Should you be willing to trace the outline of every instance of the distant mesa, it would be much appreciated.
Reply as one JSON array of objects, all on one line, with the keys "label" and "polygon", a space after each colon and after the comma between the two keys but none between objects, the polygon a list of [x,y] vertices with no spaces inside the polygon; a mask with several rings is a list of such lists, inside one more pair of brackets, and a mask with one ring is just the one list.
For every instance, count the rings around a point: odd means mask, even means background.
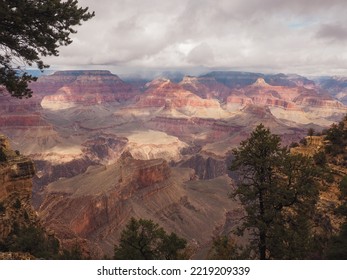
[{"label": "distant mesa", "polygon": [[[78,70],[74,71],[59,71],[49,77],[44,77],[38,81],[44,84],[43,88],[49,84],[47,92],[53,93],[44,97],[41,103],[43,108],[56,110],[69,108],[81,105],[88,106],[106,103],[119,102],[124,102],[134,97],[137,93],[132,86],[124,82],[117,76],[108,71],[95,71]],[[39,92],[39,89],[34,90]]]}]

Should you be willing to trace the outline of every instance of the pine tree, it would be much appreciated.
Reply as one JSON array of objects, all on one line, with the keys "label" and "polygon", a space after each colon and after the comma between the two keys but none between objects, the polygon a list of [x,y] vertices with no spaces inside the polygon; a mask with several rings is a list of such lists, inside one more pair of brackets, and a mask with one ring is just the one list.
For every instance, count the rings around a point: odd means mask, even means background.
[{"label": "pine tree", "polygon": [[21,71],[22,67],[36,65],[40,71],[49,66],[43,63],[40,57],[45,56],[58,56],[58,47],[64,45],[68,45],[72,42],[70,35],[77,32],[73,27],[80,24],[94,16],[94,13],[89,13],[87,8],[79,8],[77,0],[0,0],[0,93],[2,84],[11,95],[19,98],[31,96],[32,92],[28,87],[28,83],[37,79],[23,71]]},{"label": "pine tree", "polygon": [[131,218],[123,231],[122,230],[120,241],[118,246],[115,246],[114,253],[114,258],[117,259],[148,260],[153,259],[180,259],[180,252],[186,248],[186,240],[179,237],[174,233],[168,234],[157,224],[150,220],[141,219],[137,221],[135,218]]},{"label": "pine tree", "polygon": [[292,155],[287,147],[282,148],[279,136],[273,134],[260,123],[248,139],[241,142],[239,148],[232,150],[235,158],[230,169],[238,173],[237,188],[232,197],[239,199],[246,211],[246,216],[242,225],[239,229],[240,234],[248,233],[251,237],[250,245],[258,259],[300,259],[309,257],[312,243],[311,234],[312,220],[314,215],[315,205],[318,199],[318,189],[315,178],[319,175],[312,159],[299,155]]}]

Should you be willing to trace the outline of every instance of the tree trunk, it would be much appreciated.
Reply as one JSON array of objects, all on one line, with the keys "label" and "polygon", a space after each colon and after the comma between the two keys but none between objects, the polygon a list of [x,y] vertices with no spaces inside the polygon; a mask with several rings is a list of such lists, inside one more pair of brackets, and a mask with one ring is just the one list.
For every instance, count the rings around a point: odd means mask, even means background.
[{"label": "tree trunk", "polygon": [[[266,248],[267,250],[266,243],[266,229],[263,228],[259,228],[259,253],[261,261],[266,259]],[[260,217],[262,222],[264,222],[264,213],[265,215],[264,206],[263,196],[263,192],[262,189],[259,193],[259,203]]]}]

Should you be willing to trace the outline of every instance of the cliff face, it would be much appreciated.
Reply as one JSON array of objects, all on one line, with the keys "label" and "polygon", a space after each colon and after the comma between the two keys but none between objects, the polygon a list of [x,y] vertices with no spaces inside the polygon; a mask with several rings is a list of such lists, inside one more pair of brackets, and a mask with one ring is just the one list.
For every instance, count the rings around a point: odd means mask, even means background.
[{"label": "cliff face", "polygon": [[[55,183],[49,185],[46,191],[44,200],[39,210],[40,214],[46,226],[53,229],[56,233],[58,238],[64,243],[64,239],[68,239],[73,238],[70,236],[94,239],[97,243],[105,240],[114,239],[113,234],[118,231],[118,224],[128,216],[129,207],[128,203],[134,196],[139,197],[147,196],[158,191],[167,186],[163,183],[170,177],[170,170],[166,162],[160,159],[156,160],[135,160],[129,153],[125,152],[121,157],[118,162],[114,165],[90,168],[84,175],[80,175],[70,179],[64,179],[59,182],[59,186]],[[96,233],[102,233],[99,237]]]},{"label": "cliff face", "polygon": [[37,217],[31,205],[31,200],[32,184],[31,179],[35,173],[33,162],[27,158],[19,155],[10,148],[8,140],[3,136],[0,135],[0,243],[2,242],[17,229],[24,228],[38,223]]},{"label": "cliff face", "polygon": [[177,164],[181,167],[186,167],[194,169],[197,177],[202,180],[214,179],[215,178],[223,175],[227,173],[227,169],[228,167],[227,163],[223,160],[219,160],[209,156],[203,156],[199,154],[197,154]]},{"label": "cliff face", "polygon": [[[191,241],[192,240],[204,249],[204,244],[208,242],[215,227],[224,223],[225,210],[233,207],[227,195],[230,184],[230,178],[222,177],[206,181],[194,181],[195,173],[192,169],[182,168],[170,168],[165,160],[160,159],[148,160],[136,160],[126,151],[115,164],[107,166],[98,166],[90,168],[84,174],[68,179],[63,179],[48,186],[45,191],[45,198],[39,210],[40,215],[46,227],[53,229],[60,241],[64,244],[73,240],[88,239],[92,249],[99,248],[103,251],[96,257],[101,257],[105,254],[112,254],[113,247],[118,241],[122,230],[130,217],[149,219],[159,223],[167,230],[175,232]],[[215,193],[223,193],[216,197]]]},{"label": "cliff face", "polygon": [[57,87],[51,87],[57,90],[53,93],[44,97],[41,104],[44,108],[55,109],[70,108],[79,105],[90,106],[104,103],[121,102],[131,99],[137,94],[130,85],[125,83],[116,75],[111,74],[109,71],[64,71],[62,72],[58,72],[52,75],[49,79],[57,80]]},{"label": "cliff face", "polygon": [[229,95],[231,91],[231,89],[221,83],[217,82],[214,77],[191,77],[187,76],[179,83],[184,89],[192,92],[202,98],[209,99],[217,99],[224,102]]},{"label": "cliff face", "polygon": [[254,83],[250,85],[237,90],[233,90],[227,100],[228,105],[230,108],[234,104],[244,105],[251,104],[267,106],[278,107],[288,110],[299,110],[304,107],[313,107],[329,109],[346,109],[342,103],[329,96],[320,94],[315,88],[298,85],[287,87],[289,86],[270,85],[262,78],[258,78]]}]

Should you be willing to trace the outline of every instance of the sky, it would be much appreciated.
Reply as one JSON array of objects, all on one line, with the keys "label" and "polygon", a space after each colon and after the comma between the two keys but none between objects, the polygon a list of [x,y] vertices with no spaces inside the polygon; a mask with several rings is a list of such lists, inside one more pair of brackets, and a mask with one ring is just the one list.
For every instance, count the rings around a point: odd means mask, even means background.
[{"label": "sky", "polygon": [[95,11],[95,17],[77,28],[78,33],[72,36],[73,43],[66,47],[61,47],[59,57],[44,58],[50,64],[52,69],[106,69],[116,72],[127,73],[149,69],[184,69],[188,71],[225,70],[235,70],[268,73],[295,73],[305,75],[347,75],[347,0],[173,0],[78,0],[82,7],[88,6],[91,11]]}]

